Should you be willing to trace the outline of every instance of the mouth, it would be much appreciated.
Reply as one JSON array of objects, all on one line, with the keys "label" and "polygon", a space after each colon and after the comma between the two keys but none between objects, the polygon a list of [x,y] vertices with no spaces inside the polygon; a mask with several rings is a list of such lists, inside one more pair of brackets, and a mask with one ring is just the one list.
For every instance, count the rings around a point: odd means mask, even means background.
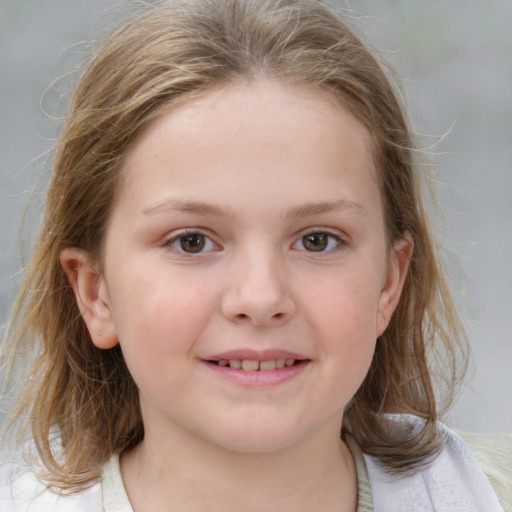
[{"label": "mouth", "polygon": [[277,385],[296,378],[300,375],[309,367],[312,360],[303,355],[279,349],[259,351],[241,349],[225,352],[205,358],[204,363],[220,377],[236,383],[245,387],[253,387]]},{"label": "mouth", "polygon": [[208,362],[217,366],[246,371],[272,371],[278,369],[289,368],[307,360],[305,360],[290,358],[280,358],[278,359],[260,360],[250,359],[231,359],[209,360]]}]

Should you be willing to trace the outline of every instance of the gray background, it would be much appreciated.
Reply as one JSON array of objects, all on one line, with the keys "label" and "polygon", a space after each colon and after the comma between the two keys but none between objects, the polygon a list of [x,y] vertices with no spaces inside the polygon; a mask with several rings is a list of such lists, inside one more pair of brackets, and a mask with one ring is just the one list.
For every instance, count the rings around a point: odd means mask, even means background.
[{"label": "gray background", "polygon": [[[512,31],[512,2],[505,0],[416,0],[363,0],[344,3],[338,0],[337,4],[350,10],[376,47],[380,48],[401,74],[415,127],[422,134],[424,143],[432,148],[432,157],[438,168],[439,194],[445,213],[445,226],[440,229],[454,290],[464,316],[473,351],[471,370],[451,419],[459,428],[472,431],[512,432],[512,199]],[[39,218],[40,192],[27,217],[25,243],[17,246],[19,221],[24,207],[47,160],[44,154],[51,148],[58,129],[58,121],[49,117],[62,115],[68,96],[65,91],[74,76],[61,78],[56,86],[48,88],[52,81],[74,70],[87,53],[87,41],[101,36],[104,30],[117,16],[109,8],[120,3],[110,0],[0,0],[0,325],[5,323],[18,279],[16,275],[28,252],[30,238]]]}]

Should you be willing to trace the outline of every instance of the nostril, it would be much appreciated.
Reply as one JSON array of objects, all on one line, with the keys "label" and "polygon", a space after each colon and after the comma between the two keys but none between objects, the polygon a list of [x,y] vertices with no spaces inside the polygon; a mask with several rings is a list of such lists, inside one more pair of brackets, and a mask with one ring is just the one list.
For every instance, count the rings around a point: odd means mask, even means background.
[{"label": "nostril", "polygon": [[[254,319],[250,314],[243,313],[239,313],[236,315],[236,319],[240,321],[255,320],[259,323],[261,322],[256,318],[256,314]],[[279,312],[281,313],[276,313],[268,317],[269,319],[274,320],[281,320],[285,317],[285,313]]]}]

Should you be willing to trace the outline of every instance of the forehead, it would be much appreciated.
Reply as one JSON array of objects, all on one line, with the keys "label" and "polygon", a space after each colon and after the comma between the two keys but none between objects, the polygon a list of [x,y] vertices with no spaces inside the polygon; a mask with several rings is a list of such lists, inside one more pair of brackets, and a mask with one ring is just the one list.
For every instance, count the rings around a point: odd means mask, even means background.
[{"label": "forehead", "polygon": [[[262,183],[266,185],[265,193],[274,193],[281,187],[280,195],[287,193],[285,184],[308,181],[310,193],[325,192],[327,182],[335,183],[344,172],[346,181],[354,180],[354,187],[368,180],[374,187],[377,181],[373,163],[371,138],[366,128],[342,106],[333,96],[318,88],[261,80],[252,83],[236,83],[208,91],[169,109],[149,124],[128,152],[122,175],[121,192],[128,187],[138,196],[143,182],[146,192],[161,196],[162,179],[172,183],[175,191],[185,190],[197,194],[204,183],[208,183],[209,191],[218,190],[219,194],[236,185],[243,173],[244,194],[261,191]],[[150,182],[158,174],[160,179],[154,180],[153,189]]]},{"label": "forehead", "polygon": [[253,122],[259,120],[266,123],[272,118],[276,119],[284,113],[297,117],[305,113],[303,107],[308,107],[310,116],[315,114],[319,117],[331,118],[331,122],[349,117],[358,124],[358,131],[370,140],[368,130],[344,106],[347,102],[343,96],[320,86],[315,86],[305,83],[298,83],[277,79],[272,79],[262,76],[254,79],[242,77],[240,79],[184,94],[174,99],[169,106],[162,105],[157,108],[159,112],[154,119],[146,125],[130,148],[131,151],[137,144],[149,131],[153,131],[154,125],[161,124],[164,117],[173,117],[184,129],[190,124],[185,122],[188,118],[191,122],[201,120],[206,121],[211,114],[219,110],[227,109],[236,103],[236,110],[240,116],[251,117]]},{"label": "forehead", "polygon": [[[158,132],[162,133],[164,125],[167,132],[166,137],[175,137],[176,142],[185,137],[196,139],[197,143],[201,145],[201,138],[210,130],[217,135],[219,128],[216,116],[230,117],[229,122],[222,128],[227,128],[225,135],[231,138],[239,134],[246,128],[250,130],[263,128],[277,143],[293,133],[302,132],[304,138],[308,137],[312,146],[319,138],[325,140],[326,132],[335,131],[335,127],[350,124],[350,131],[358,138],[371,156],[373,146],[370,134],[364,125],[345,108],[337,95],[322,88],[304,84],[297,84],[261,78],[252,83],[242,80],[183,96],[146,125],[128,150],[126,160],[152,137],[158,137]],[[320,122],[315,127],[315,133],[307,129],[312,120]],[[234,150],[226,139],[226,150]],[[340,138],[339,143],[344,144]]]}]

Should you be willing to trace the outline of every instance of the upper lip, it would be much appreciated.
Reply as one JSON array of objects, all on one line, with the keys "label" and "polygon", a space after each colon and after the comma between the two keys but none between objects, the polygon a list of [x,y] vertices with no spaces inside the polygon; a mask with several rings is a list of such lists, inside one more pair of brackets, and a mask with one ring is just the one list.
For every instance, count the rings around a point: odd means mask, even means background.
[{"label": "upper lip", "polygon": [[249,349],[235,349],[210,356],[204,359],[209,361],[230,360],[247,360],[264,361],[282,359],[287,359],[304,360],[309,358],[304,355],[285,350],[277,349],[269,349],[260,351]]}]

